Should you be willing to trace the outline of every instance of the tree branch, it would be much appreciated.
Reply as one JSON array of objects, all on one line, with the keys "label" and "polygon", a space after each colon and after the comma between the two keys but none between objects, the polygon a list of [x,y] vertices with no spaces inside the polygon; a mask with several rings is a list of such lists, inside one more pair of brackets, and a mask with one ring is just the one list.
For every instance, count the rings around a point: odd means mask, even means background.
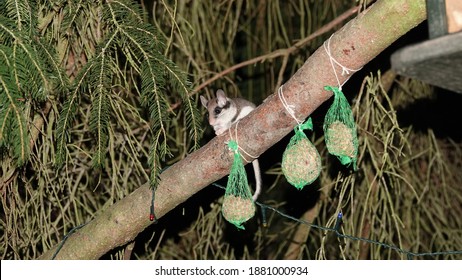
[{"label": "tree branch", "polygon": [[[425,19],[425,0],[408,1],[404,0],[380,0],[348,23],[331,38],[330,47],[332,56],[341,64],[353,69],[361,68],[396,40]],[[109,250],[133,240],[137,234],[150,225],[149,215],[151,192],[147,183],[102,212],[85,226],[69,237],[56,258],[61,259],[98,259]],[[161,182],[156,191],[156,217],[160,218],[206,186],[228,174],[232,163],[232,156],[229,152],[225,143],[229,138],[227,133],[213,139],[203,147],[167,169],[161,175]],[[323,90],[324,85],[338,85],[329,58],[322,46],[314,53],[288,82],[283,85],[283,93],[288,104],[293,105],[298,119],[305,119],[325,101],[331,97],[332,93]],[[293,130],[296,123],[284,108],[276,93],[267,98],[265,102],[240,121],[238,133],[239,145],[250,154],[259,155],[276,143]],[[57,248],[52,248],[39,258],[50,259]],[[350,75],[344,76],[339,75],[340,82],[344,82]],[[342,71],[337,68],[338,74]]]}]

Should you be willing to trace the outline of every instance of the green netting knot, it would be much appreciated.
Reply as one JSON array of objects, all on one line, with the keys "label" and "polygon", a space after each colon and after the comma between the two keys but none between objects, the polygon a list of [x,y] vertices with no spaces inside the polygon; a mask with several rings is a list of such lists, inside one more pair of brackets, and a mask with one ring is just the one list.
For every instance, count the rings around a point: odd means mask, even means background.
[{"label": "green netting knot", "polygon": [[308,118],[306,122],[298,125],[297,125],[295,129],[295,133],[299,133],[300,132],[304,134],[304,135],[306,134],[302,131],[305,130],[313,130],[313,126],[312,119],[310,118]]},{"label": "green netting knot", "polygon": [[334,100],[325,117],[323,129],[325,134],[325,139],[327,148],[330,154],[335,155],[340,160],[341,164],[348,166],[352,164],[355,171],[358,167],[356,166],[358,150],[358,142],[355,122],[353,116],[351,108],[342,91],[338,87],[324,86],[325,90],[333,91],[334,95]]},{"label": "green netting knot", "polygon": [[231,139],[228,143],[228,148],[229,146],[230,150],[235,151],[233,152],[238,153],[238,145],[236,141],[232,140]]},{"label": "green netting knot", "polygon": [[222,213],[226,220],[240,229],[245,229],[242,224],[254,216],[255,212],[255,207],[250,188],[248,184],[247,175],[238,149],[239,149],[238,145],[236,141],[231,140],[228,144],[229,148],[234,151],[234,158],[227,184],[222,209]]},{"label": "green netting knot", "polygon": [[291,139],[283,154],[282,165],[282,170],[288,182],[298,189],[301,190],[304,186],[309,184],[316,180],[321,171],[321,159],[319,154],[315,147],[307,137],[303,131],[304,129],[313,130],[313,125],[310,117],[305,123],[297,125],[294,129],[295,134]]}]

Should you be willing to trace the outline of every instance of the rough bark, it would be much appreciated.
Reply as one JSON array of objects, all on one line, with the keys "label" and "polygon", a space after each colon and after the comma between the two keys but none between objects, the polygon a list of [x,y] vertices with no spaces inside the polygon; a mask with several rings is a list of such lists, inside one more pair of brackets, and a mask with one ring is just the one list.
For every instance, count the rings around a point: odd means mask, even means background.
[{"label": "rough bark", "polygon": [[[352,69],[360,68],[371,60],[397,39],[423,21],[426,17],[425,0],[381,0],[349,22],[331,38],[330,47],[332,56],[343,65]],[[96,218],[70,236],[55,259],[97,259],[113,248],[123,245],[134,239],[138,233],[150,225],[149,215],[151,192],[147,184],[139,188],[126,197],[100,213]],[[206,186],[228,174],[232,161],[232,156],[224,143],[229,140],[229,134],[225,134],[214,138],[209,143],[161,173],[161,181],[156,193],[156,216],[160,218]],[[326,85],[336,85],[337,83],[330,61],[322,45],[283,86],[283,93],[288,103],[294,106],[297,119],[305,119],[333,94],[322,89]],[[240,146],[250,154],[260,155],[292,131],[296,123],[284,108],[276,93],[271,95],[246,118],[239,121],[238,137]],[[42,255],[40,259],[50,259],[58,247],[54,247]],[[350,75],[341,76],[341,68],[335,67],[341,82],[345,81]]]}]

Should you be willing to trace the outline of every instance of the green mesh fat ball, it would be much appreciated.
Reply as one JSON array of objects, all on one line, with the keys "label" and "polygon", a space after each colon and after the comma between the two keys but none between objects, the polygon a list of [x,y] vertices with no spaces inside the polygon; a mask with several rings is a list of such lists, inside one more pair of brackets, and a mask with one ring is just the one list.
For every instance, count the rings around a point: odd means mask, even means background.
[{"label": "green mesh fat ball", "polygon": [[255,205],[252,199],[244,198],[239,196],[229,195],[225,195],[222,207],[222,213],[225,219],[229,222],[233,224],[240,229],[244,229],[242,224],[254,216],[256,210]]},{"label": "green mesh fat ball", "polygon": [[231,141],[227,144],[234,153],[234,158],[230,173],[229,175],[222,207],[222,213],[225,219],[240,229],[245,229],[242,224],[254,216],[255,212],[255,207],[250,188],[248,182],[246,172],[240,155],[236,141]]},{"label": "green mesh fat ball", "polygon": [[328,143],[328,149],[331,154],[339,156],[345,156],[352,159],[356,156],[356,150],[354,144],[353,135],[352,130],[343,123],[339,121],[337,121],[330,124],[327,128],[326,135],[328,135],[329,140]]},{"label": "green mesh fat ball", "polygon": [[305,124],[298,125],[295,129],[295,134],[291,139],[283,155],[282,164],[282,170],[288,182],[298,189],[300,189],[316,180],[321,171],[321,158],[316,148],[307,137],[303,131],[303,129],[312,129],[312,122],[310,117]]},{"label": "green mesh fat ball", "polygon": [[334,92],[334,100],[325,117],[323,129],[325,134],[325,140],[327,148],[330,154],[337,156],[337,157],[343,165],[349,165],[353,164],[353,169],[356,170],[356,165],[358,150],[358,144],[356,126],[350,105],[340,89],[336,87],[325,86],[325,90],[330,90]]}]

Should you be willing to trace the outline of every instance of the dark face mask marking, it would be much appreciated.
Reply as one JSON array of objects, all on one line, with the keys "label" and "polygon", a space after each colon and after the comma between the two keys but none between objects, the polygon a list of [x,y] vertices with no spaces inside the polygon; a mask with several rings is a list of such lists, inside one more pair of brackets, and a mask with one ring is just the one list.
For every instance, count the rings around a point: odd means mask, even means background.
[{"label": "dark face mask marking", "polygon": [[226,102],[225,106],[221,107],[217,106],[214,110],[214,112],[213,110],[215,116],[217,116],[221,113],[223,109],[228,109],[230,107],[231,103],[229,101],[227,102]]}]

